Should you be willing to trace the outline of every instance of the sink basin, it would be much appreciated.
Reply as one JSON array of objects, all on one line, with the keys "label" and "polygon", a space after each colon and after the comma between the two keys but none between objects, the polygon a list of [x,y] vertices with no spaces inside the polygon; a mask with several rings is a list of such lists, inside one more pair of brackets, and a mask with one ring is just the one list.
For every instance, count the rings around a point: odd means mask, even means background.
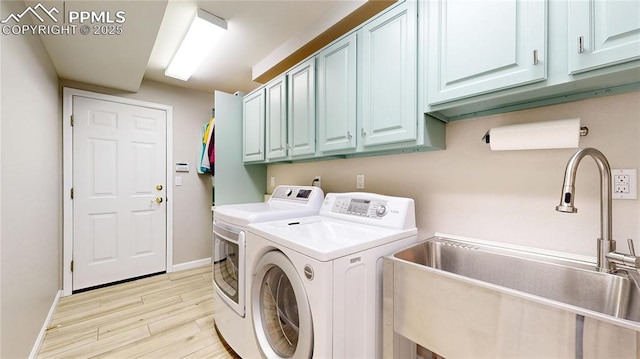
[{"label": "sink basin", "polygon": [[485,282],[612,316],[640,322],[639,297],[640,289],[630,276],[623,272],[612,274],[597,272],[594,265],[550,256],[486,245],[456,241],[439,237],[435,237],[394,254],[393,258],[440,270],[480,281]]},{"label": "sink basin", "polygon": [[448,358],[522,358],[526,357],[549,358],[640,358],[640,287],[637,272],[609,274],[596,271],[594,263],[535,253],[531,250],[511,249],[502,246],[441,237],[434,237],[384,258],[383,268],[383,357],[405,357],[415,343],[432,352]]}]

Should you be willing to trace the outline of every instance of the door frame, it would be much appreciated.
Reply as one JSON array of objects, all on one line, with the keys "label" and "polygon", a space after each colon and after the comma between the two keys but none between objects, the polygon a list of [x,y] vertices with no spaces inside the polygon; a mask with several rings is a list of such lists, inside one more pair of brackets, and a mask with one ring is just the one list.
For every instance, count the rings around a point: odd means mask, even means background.
[{"label": "door frame", "polygon": [[63,207],[63,229],[62,274],[63,296],[68,296],[72,294],[72,277],[71,264],[73,257],[73,202],[70,196],[70,192],[73,187],[73,131],[70,120],[73,110],[73,96],[80,96],[98,100],[109,101],[129,105],[151,108],[165,111],[166,115],[166,207],[166,272],[173,272],[173,178],[172,174],[173,152],[173,106],[167,105],[81,90],[63,87],[62,131],[63,135],[63,187],[62,191]]}]

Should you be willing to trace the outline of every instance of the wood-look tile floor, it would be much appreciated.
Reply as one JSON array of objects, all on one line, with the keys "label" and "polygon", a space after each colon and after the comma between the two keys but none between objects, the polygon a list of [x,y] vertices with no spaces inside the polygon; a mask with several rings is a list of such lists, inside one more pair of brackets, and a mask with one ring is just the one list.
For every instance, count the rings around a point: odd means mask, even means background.
[{"label": "wood-look tile floor", "polygon": [[60,299],[42,345],[37,358],[240,358],[220,340],[212,323],[213,294],[210,265],[200,268],[160,275],[77,294]]}]

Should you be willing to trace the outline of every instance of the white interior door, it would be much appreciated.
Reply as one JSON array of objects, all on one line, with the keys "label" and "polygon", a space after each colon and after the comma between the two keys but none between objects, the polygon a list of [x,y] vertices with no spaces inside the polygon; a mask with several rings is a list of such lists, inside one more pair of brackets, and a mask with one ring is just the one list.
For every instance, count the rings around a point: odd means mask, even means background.
[{"label": "white interior door", "polygon": [[85,288],[166,270],[166,144],[167,112],[162,110],[79,96],[73,96],[73,193],[73,290]]}]

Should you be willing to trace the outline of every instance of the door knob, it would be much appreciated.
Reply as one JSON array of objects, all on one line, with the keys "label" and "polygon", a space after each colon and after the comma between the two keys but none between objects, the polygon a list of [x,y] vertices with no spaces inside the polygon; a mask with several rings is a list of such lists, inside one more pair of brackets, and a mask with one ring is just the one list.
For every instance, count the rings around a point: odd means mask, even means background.
[{"label": "door knob", "polygon": [[163,198],[161,197],[156,197],[155,202],[159,204],[163,202]]},{"label": "door knob", "polygon": [[159,184],[159,185],[156,186],[156,190],[161,191],[163,188],[163,186]]}]

